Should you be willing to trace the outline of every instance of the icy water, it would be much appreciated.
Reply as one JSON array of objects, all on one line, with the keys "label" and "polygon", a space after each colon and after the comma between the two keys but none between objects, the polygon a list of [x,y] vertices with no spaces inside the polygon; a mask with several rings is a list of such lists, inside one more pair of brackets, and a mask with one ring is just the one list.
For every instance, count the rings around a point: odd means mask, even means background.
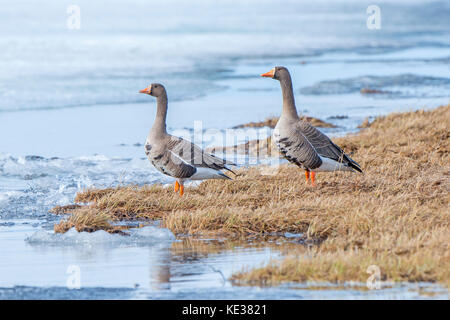
[{"label": "icy water", "polygon": [[[230,128],[243,123],[262,120],[280,114],[281,96],[278,83],[258,76],[276,65],[284,65],[291,71],[298,108],[301,112],[337,124],[337,128],[324,130],[334,136],[356,131],[363,119],[391,112],[435,107],[450,102],[450,4],[446,1],[378,1],[382,16],[381,30],[369,30],[366,25],[368,1],[286,1],[281,5],[276,1],[213,2],[183,1],[77,1],[81,14],[80,29],[69,29],[67,25],[69,1],[9,1],[0,12],[0,262],[0,299],[19,298],[154,299],[254,298],[259,299],[345,298],[448,298],[448,294],[438,286],[428,284],[402,285],[369,291],[354,287],[310,289],[306,286],[283,286],[272,288],[236,287],[227,280],[233,272],[261,265],[281,256],[286,245],[301,245],[289,238],[267,243],[232,243],[223,239],[196,239],[176,238],[167,230],[148,227],[126,239],[118,235],[70,233],[64,236],[52,234],[51,229],[58,219],[47,212],[52,206],[72,203],[76,192],[85,188],[133,184],[172,183],[171,179],[161,175],[145,159],[143,143],[155,116],[155,100],[136,92],[153,82],[164,83],[169,95],[168,127],[171,133],[190,136],[199,125],[204,135],[203,146],[227,144],[270,134],[269,130],[249,131],[238,136]],[[72,290],[67,287],[71,266],[79,267],[81,288]],[[384,94],[362,95],[361,88],[382,90]]]}]

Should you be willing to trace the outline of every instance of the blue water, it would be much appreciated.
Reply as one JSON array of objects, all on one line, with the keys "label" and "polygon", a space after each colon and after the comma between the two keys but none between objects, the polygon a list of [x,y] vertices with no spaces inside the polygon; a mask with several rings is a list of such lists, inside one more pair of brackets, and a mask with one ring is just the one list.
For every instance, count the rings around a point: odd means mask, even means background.
[{"label": "blue water", "polygon": [[[243,1],[76,1],[80,9],[80,29],[69,29],[67,9],[73,1],[19,1],[4,2],[0,14],[0,168],[0,224],[3,239],[0,249],[14,248],[7,263],[0,263],[0,297],[56,298],[61,297],[108,298],[116,294],[121,297],[165,298],[204,297],[198,287],[207,288],[217,298],[244,297],[249,291],[216,281],[217,274],[203,271],[180,288],[175,286],[161,294],[151,286],[132,287],[146,276],[142,271],[154,267],[153,260],[137,260],[136,278],[126,282],[116,281],[106,265],[126,272],[132,270],[120,263],[134,250],[148,250],[130,243],[127,248],[102,249],[82,258],[77,255],[78,249],[69,245],[60,250],[45,250],[46,244],[30,245],[24,240],[35,232],[50,230],[56,218],[47,212],[53,206],[71,203],[77,191],[87,187],[99,187],[123,184],[172,183],[171,179],[161,175],[146,161],[142,145],[155,116],[155,100],[137,92],[153,82],[164,83],[169,95],[168,128],[175,134],[191,134],[196,121],[200,121],[207,138],[203,145],[215,145],[218,141],[207,137],[225,135],[226,130],[242,123],[261,120],[280,113],[281,96],[278,83],[258,76],[276,65],[287,66],[292,74],[297,105],[301,112],[336,124],[338,128],[324,130],[333,136],[357,131],[357,125],[366,118],[397,111],[436,107],[450,102],[450,3],[446,1],[377,1],[381,11],[381,30],[368,30],[366,8],[373,2],[352,0],[288,1],[251,0]],[[102,274],[101,281],[88,281],[79,296],[65,290],[64,273],[68,263],[60,259],[69,253],[71,263],[99,265],[90,277]],[[278,251],[252,247],[251,251],[225,250],[218,254],[218,261],[237,258],[246,260],[228,273],[247,265],[254,266],[269,260]],[[317,293],[299,293],[286,288],[258,289],[256,297],[322,297]],[[41,276],[23,276],[32,274],[34,259],[53,262],[64,276],[56,277],[54,271],[42,265]],[[398,295],[389,296],[389,291],[376,297],[422,297],[415,288],[410,296],[402,286]],[[362,95],[359,90],[365,87],[382,90],[386,94]],[[215,260],[204,258],[201,263],[227,269]],[[23,269],[10,268],[13,260],[22,261]],[[355,290],[344,291],[347,297],[361,297]],[[190,261],[185,261],[176,268],[191,268]],[[183,282],[189,271],[179,274],[179,284]],[[114,260],[101,259],[114,251]],[[248,132],[241,140],[260,132]],[[160,254],[165,255],[168,249],[163,247]],[[329,297],[337,292],[330,288]]]}]

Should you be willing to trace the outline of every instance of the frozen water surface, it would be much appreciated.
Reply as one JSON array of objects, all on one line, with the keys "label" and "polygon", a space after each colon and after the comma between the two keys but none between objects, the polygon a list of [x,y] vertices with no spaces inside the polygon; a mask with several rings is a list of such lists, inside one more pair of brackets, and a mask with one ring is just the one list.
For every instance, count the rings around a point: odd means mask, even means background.
[{"label": "frozen water surface", "polygon": [[[227,279],[234,272],[250,266],[258,266],[272,259],[281,257],[276,244],[257,246],[245,242],[238,244],[232,249],[227,249],[225,240],[200,240],[184,238],[176,239],[170,231],[153,226],[130,230],[131,235],[127,237],[109,234],[102,231],[91,233],[81,233],[71,230],[63,235],[55,235],[51,231],[32,226],[35,220],[15,220],[15,227],[0,226],[0,247],[2,254],[0,265],[0,299],[7,299],[331,299],[340,298],[363,299],[422,299],[435,298],[444,299],[448,297],[446,290],[436,285],[424,284],[400,284],[380,290],[365,290],[364,284],[356,284],[343,287],[325,284],[297,285],[284,285],[272,288],[242,287],[233,286]],[[73,274],[74,267],[79,270],[80,280],[80,288],[71,289],[67,285],[69,277]],[[296,235],[289,234],[292,239]]]}]

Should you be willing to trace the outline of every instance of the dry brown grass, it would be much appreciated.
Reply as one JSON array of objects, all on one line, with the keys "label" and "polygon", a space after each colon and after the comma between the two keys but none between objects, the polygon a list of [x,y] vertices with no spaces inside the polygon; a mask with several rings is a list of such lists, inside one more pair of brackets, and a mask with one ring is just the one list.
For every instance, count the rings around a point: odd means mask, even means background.
[{"label": "dry brown grass", "polygon": [[[252,122],[240,125],[234,127],[235,129],[240,128],[257,128],[264,127],[275,128],[276,124],[277,123],[279,118],[277,117],[270,117],[266,119],[266,120],[258,122]],[[301,119],[310,123],[314,126],[316,127],[329,128],[333,128],[337,127],[334,124],[326,122],[320,119],[312,117],[306,116],[302,116],[301,114]]]},{"label": "dry brown grass", "polygon": [[366,88],[362,88],[360,91],[361,94],[389,94],[392,92],[388,91],[380,90],[376,89]]},{"label": "dry brown grass", "polygon": [[[110,223],[111,215],[107,212],[102,212],[96,208],[86,207],[80,207],[76,209],[76,213],[72,215],[66,220],[61,221],[60,223],[54,226],[54,231],[57,233],[64,233],[73,227],[79,232],[93,232],[99,230],[104,230],[111,233],[116,233],[127,234],[121,230],[128,228],[125,226],[115,226]],[[71,207],[70,210],[74,210]]]},{"label": "dry brown grass", "polygon": [[449,171],[450,133],[448,127],[450,123],[450,105],[428,112],[421,111],[403,114],[395,114],[375,120],[369,128],[357,135],[336,140],[344,148],[355,152],[354,156],[366,171],[364,175],[345,180],[341,174],[332,175],[316,189],[320,194],[310,192],[304,200],[314,205],[316,212],[322,209],[324,214],[307,214],[309,225],[309,236],[315,237],[325,232],[325,239],[319,246],[308,248],[300,247],[282,261],[271,263],[264,267],[233,275],[234,283],[266,285],[282,282],[324,281],[341,282],[352,280],[365,282],[369,275],[366,271],[370,265],[376,265],[380,268],[383,281],[440,281],[448,286],[450,282],[450,256]]},{"label": "dry brown grass", "polygon": [[177,234],[198,234],[237,236],[262,235],[272,232],[303,232],[306,239],[321,244],[308,249],[300,245],[282,263],[274,263],[256,270],[235,274],[232,279],[239,284],[271,284],[283,281],[302,281],[311,280],[332,281],[365,280],[368,276],[365,269],[372,264],[380,266],[383,278],[388,280],[437,281],[449,284],[450,274],[449,182],[450,170],[450,105],[430,111],[421,111],[391,115],[377,119],[366,129],[356,135],[335,139],[364,169],[365,174],[337,173],[318,174],[318,186],[314,188],[305,185],[303,172],[293,165],[282,165],[274,175],[261,175],[268,168],[258,167],[240,170],[237,179],[230,181],[205,181],[197,188],[186,188],[186,195],[181,198],[170,189],[161,186],[141,187],[132,186],[101,190],[88,190],[78,195],[75,202],[90,202],[90,207],[72,209],[71,218],[76,225],[76,217],[88,211],[94,215],[107,214],[110,220],[125,219],[161,219],[162,225]]},{"label": "dry brown grass", "polygon": [[450,277],[448,256],[441,256],[441,252],[431,248],[423,248],[421,252],[399,255],[391,252],[387,249],[380,252],[373,251],[370,246],[360,249],[345,249],[337,248],[333,249],[324,244],[319,247],[306,248],[297,248],[281,261],[274,261],[263,267],[236,273],[230,278],[233,283],[239,285],[254,285],[263,286],[274,285],[284,282],[300,282],[319,283],[328,282],[335,283],[356,282],[365,283],[372,273],[368,267],[374,265],[380,268],[380,280],[387,283],[404,281],[413,282],[440,282],[448,287]]}]

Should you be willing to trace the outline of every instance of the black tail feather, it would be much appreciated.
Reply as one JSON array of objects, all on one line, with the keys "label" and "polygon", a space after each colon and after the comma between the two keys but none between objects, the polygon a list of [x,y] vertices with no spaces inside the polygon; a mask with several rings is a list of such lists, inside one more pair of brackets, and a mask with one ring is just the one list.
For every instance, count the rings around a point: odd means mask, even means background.
[{"label": "black tail feather", "polygon": [[363,173],[362,169],[360,168],[359,164],[355,163],[357,162],[351,161],[347,164],[347,165],[353,169],[361,173]]}]

